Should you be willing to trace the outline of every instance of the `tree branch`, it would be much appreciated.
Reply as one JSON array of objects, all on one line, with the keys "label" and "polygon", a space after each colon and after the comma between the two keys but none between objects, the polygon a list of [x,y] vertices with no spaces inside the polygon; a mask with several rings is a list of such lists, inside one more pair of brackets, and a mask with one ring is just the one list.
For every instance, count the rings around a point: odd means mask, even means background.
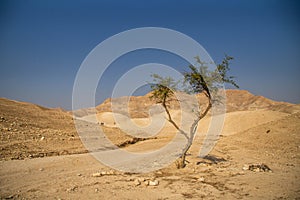
[{"label": "tree branch", "polygon": [[186,133],[178,127],[178,125],[174,122],[168,109],[166,103],[166,97],[164,97],[163,100],[162,104],[168,116],[168,119],[167,119],[180,133],[185,136],[186,139],[189,140],[189,138],[187,134],[188,133]]}]

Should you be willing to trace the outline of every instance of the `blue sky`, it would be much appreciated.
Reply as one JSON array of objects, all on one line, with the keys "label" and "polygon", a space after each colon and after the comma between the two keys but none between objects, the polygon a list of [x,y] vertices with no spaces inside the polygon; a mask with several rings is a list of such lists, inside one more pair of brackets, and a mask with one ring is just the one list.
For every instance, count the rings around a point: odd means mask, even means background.
[{"label": "blue sky", "polygon": [[[62,107],[70,110],[72,106],[72,90],[77,71],[84,59],[93,48],[101,42],[113,35],[129,29],[143,27],[163,27],[179,31],[193,38],[203,46],[216,62],[220,62],[225,53],[235,57],[231,67],[231,73],[236,76],[241,89],[245,89],[257,95],[262,95],[275,100],[296,103],[300,103],[300,54],[300,4],[296,1],[283,0],[257,1],[218,1],[214,0],[206,1],[168,1],[164,0],[142,1],[76,1],[56,0],[30,1],[0,0],[0,96],[17,100],[30,102],[49,107]],[[184,64],[182,60],[165,52],[146,50],[130,53],[121,57],[108,68],[107,74],[99,83],[96,99],[99,103],[109,96],[116,80],[125,72],[135,65],[150,62],[156,62],[176,66]]]}]

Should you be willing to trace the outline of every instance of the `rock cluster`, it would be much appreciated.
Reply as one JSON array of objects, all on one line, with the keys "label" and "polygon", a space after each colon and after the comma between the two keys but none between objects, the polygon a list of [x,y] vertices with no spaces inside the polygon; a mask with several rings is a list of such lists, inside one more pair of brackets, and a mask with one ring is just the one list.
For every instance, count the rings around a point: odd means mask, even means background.
[{"label": "rock cluster", "polygon": [[263,164],[258,164],[244,165],[243,170],[248,170],[256,172],[272,172],[272,171],[267,165],[262,163]]},{"label": "rock cluster", "polygon": [[[130,182],[133,183],[134,186],[138,186],[142,185],[147,186],[157,186],[159,185],[159,181],[157,179],[153,178],[149,178],[137,177],[139,178],[132,177],[128,177],[126,180],[126,182]],[[110,175],[120,175],[120,174],[112,170],[108,171],[104,171],[98,172],[92,174],[92,177],[100,177]],[[121,174],[121,175],[125,175],[126,177],[126,173]]]},{"label": "rock cluster", "polygon": [[135,178],[133,182],[135,186],[138,186],[142,184],[143,182],[143,185],[148,186],[157,186],[159,185],[159,181],[156,179],[146,180],[148,179],[142,178],[137,178],[136,180]]},{"label": "rock cluster", "polygon": [[115,171],[111,170],[109,171],[105,171],[97,172],[92,174],[92,177],[99,177],[107,175],[117,175],[117,173]]}]

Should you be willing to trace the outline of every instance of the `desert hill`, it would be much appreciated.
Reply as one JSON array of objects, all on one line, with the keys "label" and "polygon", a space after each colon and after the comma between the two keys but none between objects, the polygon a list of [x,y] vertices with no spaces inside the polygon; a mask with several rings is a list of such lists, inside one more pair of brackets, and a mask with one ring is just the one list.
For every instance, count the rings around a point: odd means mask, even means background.
[{"label": "desert hill", "polygon": [[245,90],[226,90],[226,104],[227,112],[241,111],[248,110],[257,110],[261,109],[277,111],[291,114],[300,111],[300,105],[283,102],[274,101],[270,99],[266,98],[262,96],[256,96]]},{"label": "desert hill", "polygon": [[[256,96],[245,90],[226,90],[226,112],[245,111],[256,110],[263,109],[284,112],[285,113],[292,113],[300,111],[300,105],[297,105],[284,102],[277,102],[266,98],[262,96]],[[152,95],[149,93],[144,96],[134,96],[130,97],[129,106],[129,113],[131,117],[136,118],[140,118],[149,117],[148,112],[150,108],[155,102],[149,98]],[[119,97],[121,98],[111,99],[112,98],[107,99],[101,104],[96,107],[96,108],[99,113],[106,112],[112,112],[111,107],[111,103],[113,100],[114,106],[119,107],[127,107],[126,102],[129,99],[126,97]],[[201,102],[205,102],[205,98],[199,94],[198,96],[201,105]],[[173,105],[172,109],[179,109],[179,104]],[[81,116],[84,116],[83,112]]]},{"label": "desert hill", "polygon": [[[0,98],[0,160],[10,160],[51,156],[85,153],[88,152],[81,142],[74,124],[73,117],[70,113],[61,109],[52,109],[29,103]],[[117,145],[123,146],[122,145],[132,142],[134,138],[126,135],[117,128],[107,127],[102,127],[112,141]]]},{"label": "desert hill", "polygon": [[[228,90],[227,95],[227,112],[223,129],[217,144],[210,154],[210,159],[202,159],[197,157],[210,122],[210,116],[203,119],[199,124],[198,135],[187,157],[189,162],[186,168],[179,170],[173,164],[158,171],[144,174],[137,174],[123,173],[113,170],[94,159],[83,146],[74,126],[73,116],[63,110],[46,108],[32,104],[0,98],[0,129],[1,133],[0,152],[0,198],[32,199],[36,198],[41,199],[49,198],[62,199],[124,199],[217,199],[296,199],[300,197],[299,187],[300,159],[299,153],[300,145],[300,118],[299,105],[273,101],[266,98],[253,95],[246,91]],[[107,137],[120,147],[132,152],[152,151],[162,147],[172,139],[175,130],[168,122],[160,133],[151,139],[141,140],[128,136],[118,128],[114,121],[110,107],[110,98],[102,104],[97,107],[98,111],[97,116],[98,122],[104,122],[103,129]],[[149,123],[148,110],[153,104],[146,95],[142,97],[131,97],[130,107],[134,123],[145,127]],[[273,172],[251,171],[244,167],[261,163],[266,164]],[[88,126],[94,122],[89,122],[90,114],[83,110],[78,118],[82,118],[83,126]],[[178,108],[175,106],[170,110],[176,119],[179,115]],[[160,185],[152,186],[144,184],[152,180],[158,180]],[[121,108],[123,102],[122,98],[116,100]],[[122,116],[122,111],[116,115]],[[104,175],[98,176],[100,171]]]},{"label": "desert hill", "polygon": [[[80,140],[74,125],[73,117],[70,113],[60,109],[51,109],[29,103],[13,101],[8,99],[0,98],[0,118],[1,141],[0,146],[1,150],[0,157],[1,160],[14,159],[19,159],[68,154],[88,152],[83,146]],[[299,111],[299,105],[273,101],[263,97],[255,96],[246,91],[238,90],[227,90],[227,113],[223,130],[222,135],[231,135],[268,122],[280,119]],[[108,99],[96,108],[98,112],[97,116],[98,123],[104,122],[103,130],[104,128],[107,135],[117,146],[122,146],[139,141],[129,136],[119,129],[114,120],[110,106],[111,99]],[[148,118],[148,109],[155,104],[149,99],[150,93],[144,96],[130,97],[129,108],[133,122],[142,126],[146,126],[151,122]],[[157,140],[161,139],[161,145],[170,140],[176,131],[168,122],[165,127],[156,138]],[[198,132],[202,134],[206,133],[210,120],[209,116],[200,122]],[[80,117],[88,122],[90,117],[88,109],[82,109]],[[113,100],[121,110],[126,96]],[[175,118],[178,117],[177,104],[172,109]],[[152,141],[143,141],[146,143]],[[122,116],[122,112],[118,115]]]},{"label": "desert hill", "polygon": [[0,120],[1,139],[0,146],[1,150],[0,155],[0,160],[7,159],[19,159],[58,155],[62,155],[72,153],[77,153],[86,152],[81,143],[74,128],[72,116],[60,109],[51,109],[29,103],[21,102],[0,98]]}]

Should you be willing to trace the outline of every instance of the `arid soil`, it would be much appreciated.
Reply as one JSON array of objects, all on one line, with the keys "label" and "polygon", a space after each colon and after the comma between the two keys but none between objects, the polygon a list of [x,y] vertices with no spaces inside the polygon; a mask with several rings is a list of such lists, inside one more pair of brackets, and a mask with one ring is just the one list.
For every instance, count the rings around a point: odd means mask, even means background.
[{"label": "arid soil", "polygon": [[[300,106],[281,102],[277,102],[261,97],[255,96],[246,91],[228,90],[227,95],[227,111],[224,127],[217,144],[213,150],[205,159],[197,157],[210,121],[209,116],[199,123],[198,135],[187,157],[188,163],[184,169],[177,169],[174,163],[160,170],[148,173],[125,173],[109,168],[90,155],[80,140],[74,125],[73,117],[70,113],[60,109],[49,109],[28,103],[18,102],[0,98],[0,128],[1,134],[0,149],[0,199],[7,199],[300,199]],[[109,107],[110,98],[97,107],[99,124],[109,139],[118,146],[132,152],[152,151],[163,146],[171,140],[174,135],[174,129],[169,123],[154,137],[144,140],[127,135],[116,126]],[[147,96],[141,97],[131,97],[129,109],[135,123],[143,126],[149,123],[148,110],[154,103]],[[89,119],[89,113],[87,109],[81,111],[80,118]],[[175,116],[177,107],[174,106],[171,111]]]}]

